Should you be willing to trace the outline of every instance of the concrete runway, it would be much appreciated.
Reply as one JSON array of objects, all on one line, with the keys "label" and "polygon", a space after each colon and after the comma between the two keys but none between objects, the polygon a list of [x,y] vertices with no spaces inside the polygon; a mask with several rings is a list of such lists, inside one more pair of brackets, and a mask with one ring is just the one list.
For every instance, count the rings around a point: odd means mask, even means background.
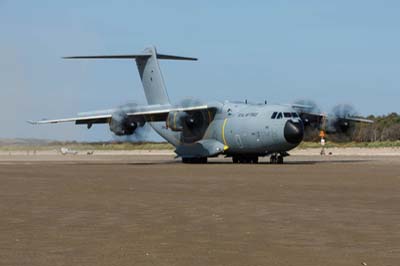
[{"label": "concrete runway", "polygon": [[4,156],[0,157],[0,265],[215,265],[363,265],[400,265],[400,157],[381,156],[375,157],[332,156],[323,158],[316,156],[295,156],[288,158],[286,165],[235,165],[224,159],[214,159],[207,165],[183,165],[169,156],[146,155],[136,156]]}]

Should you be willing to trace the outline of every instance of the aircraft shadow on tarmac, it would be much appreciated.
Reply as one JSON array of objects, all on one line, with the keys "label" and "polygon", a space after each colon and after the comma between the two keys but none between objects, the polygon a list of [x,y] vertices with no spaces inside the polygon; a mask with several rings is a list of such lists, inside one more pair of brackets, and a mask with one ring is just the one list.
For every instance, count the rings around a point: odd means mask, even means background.
[{"label": "aircraft shadow on tarmac", "polygon": [[230,160],[222,161],[215,161],[211,160],[206,164],[183,164],[180,160],[168,160],[156,161],[158,160],[150,161],[139,161],[135,162],[134,160],[130,161],[129,160],[119,161],[98,162],[88,161],[73,162],[69,162],[66,164],[81,165],[124,165],[141,166],[164,165],[182,165],[190,167],[191,166],[202,165],[200,166],[211,165],[236,165],[247,166],[266,165],[289,166],[307,165],[338,164],[350,164],[365,163],[373,160],[367,159],[354,159],[330,160],[306,160],[286,161],[282,164],[272,164],[267,161],[262,161],[257,164],[233,164]]},{"label": "aircraft shadow on tarmac", "polygon": [[[268,162],[259,162],[258,165],[304,165],[326,164],[345,163],[362,163],[370,161],[371,160],[334,160],[330,161],[291,161],[285,162],[282,164],[272,164]],[[223,164],[233,164],[230,162],[214,162],[210,161],[212,162],[208,162],[208,164],[216,164],[214,165]],[[250,164],[246,164],[244,165],[248,165]]]},{"label": "aircraft shadow on tarmac", "polygon": [[[182,164],[179,160],[170,161],[165,161],[143,162],[124,162],[108,163],[105,164],[109,165],[114,165],[118,164],[123,165],[148,166],[155,165],[176,165],[178,164],[187,166],[206,165],[245,165],[249,166],[264,165],[281,165],[279,164],[272,164],[268,162],[260,162],[257,164],[234,164],[229,161],[210,161],[206,164]],[[341,163],[339,164],[354,163],[364,163],[372,160],[361,159],[359,160],[343,160],[321,161],[317,161],[319,160],[311,161],[312,160],[306,161],[288,161],[280,166],[302,165],[306,165],[329,164],[334,164]]]}]

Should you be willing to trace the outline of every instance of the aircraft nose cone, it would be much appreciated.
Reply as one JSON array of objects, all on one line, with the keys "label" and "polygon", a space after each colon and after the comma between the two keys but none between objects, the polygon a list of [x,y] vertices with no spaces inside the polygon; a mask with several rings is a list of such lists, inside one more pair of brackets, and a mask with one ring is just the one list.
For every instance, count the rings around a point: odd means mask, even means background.
[{"label": "aircraft nose cone", "polygon": [[301,120],[298,122],[294,122],[290,120],[288,120],[285,125],[284,130],[284,136],[287,142],[293,144],[298,144],[303,140],[304,132],[304,128],[303,124]]}]

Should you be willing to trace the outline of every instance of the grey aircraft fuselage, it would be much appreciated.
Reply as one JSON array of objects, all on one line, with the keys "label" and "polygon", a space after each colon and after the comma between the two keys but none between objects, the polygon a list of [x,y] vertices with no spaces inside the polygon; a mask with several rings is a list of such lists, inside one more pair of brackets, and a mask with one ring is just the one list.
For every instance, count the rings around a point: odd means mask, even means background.
[{"label": "grey aircraft fuselage", "polygon": [[[231,102],[227,102],[217,104],[217,111],[214,117],[208,125],[202,138],[204,140],[210,139],[220,141],[227,149],[225,153],[229,155],[235,155],[252,154],[262,156],[273,153],[284,153],[296,147],[302,141],[304,132],[302,122],[296,110],[289,106],[281,105],[254,104]],[[182,146],[189,146],[192,144],[182,142],[182,132],[175,132],[170,130],[167,126],[165,122],[150,122],[150,124],[159,135],[176,147]],[[272,119],[274,113],[277,115]]]}]

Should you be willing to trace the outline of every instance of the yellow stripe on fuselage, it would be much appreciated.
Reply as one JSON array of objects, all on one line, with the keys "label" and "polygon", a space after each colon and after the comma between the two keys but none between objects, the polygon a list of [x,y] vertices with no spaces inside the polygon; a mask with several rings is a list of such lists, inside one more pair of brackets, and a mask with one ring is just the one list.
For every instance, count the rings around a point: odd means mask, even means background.
[{"label": "yellow stripe on fuselage", "polygon": [[208,115],[209,123],[211,123],[211,114],[209,110],[207,110]]},{"label": "yellow stripe on fuselage", "polygon": [[225,129],[227,121],[227,118],[225,118],[225,119],[222,126],[222,137],[224,145],[227,146],[227,143],[225,137]]},{"label": "yellow stripe on fuselage", "polygon": [[174,112],[174,120],[173,118],[174,125],[175,130],[176,128],[176,120],[177,112]]}]

